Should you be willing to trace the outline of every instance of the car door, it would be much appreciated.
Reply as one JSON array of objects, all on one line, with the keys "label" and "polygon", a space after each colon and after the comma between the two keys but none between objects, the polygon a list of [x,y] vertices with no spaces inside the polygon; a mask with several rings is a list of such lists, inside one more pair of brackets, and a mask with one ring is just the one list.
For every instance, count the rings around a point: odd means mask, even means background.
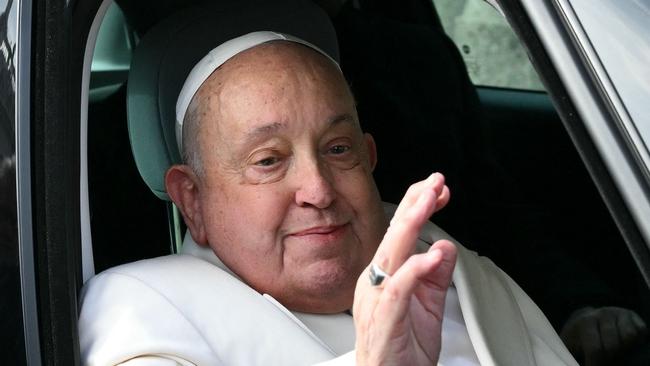
[{"label": "car door", "polygon": [[[86,38],[99,3],[95,2],[81,2],[16,0],[14,4],[17,10],[10,21],[17,37],[14,62],[16,70],[15,84],[16,100],[16,151],[18,235],[22,297],[22,310],[12,315],[18,319],[24,313],[24,357],[27,364],[78,364],[77,309],[77,297],[81,284],[80,237],[80,150],[79,126],[81,106],[81,74]],[[17,363],[21,365],[22,352],[17,351]]]},{"label": "car door", "polygon": [[0,246],[2,253],[0,260],[0,292],[2,296],[0,303],[0,342],[3,346],[3,351],[0,355],[0,364],[22,365],[26,363],[25,344],[22,309],[24,303],[21,289],[19,236],[17,219],[16,168],[16,151],[17,73],[18,56],[17,52],[19,43],[17,31],[17,24],[19,5],[13,1],[3,1],[0,5]]}]

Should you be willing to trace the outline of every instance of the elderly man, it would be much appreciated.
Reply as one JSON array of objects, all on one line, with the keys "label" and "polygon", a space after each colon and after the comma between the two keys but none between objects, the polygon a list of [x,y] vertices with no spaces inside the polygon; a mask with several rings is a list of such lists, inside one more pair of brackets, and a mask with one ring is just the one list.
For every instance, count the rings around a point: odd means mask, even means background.
[{"label": "elderly man", "polygon": [[184,253],[121,266],[100,274],[86,286],[80,318],[80,337],[83,362],[94,365],[115,364],[247,365],[254,364],[300,365],[318,363],[372,365],[576,364],[542,314],[512,280],[487,260],[451,243],[443,232],[426,220],[449,201],[450,194],[439,173],[411,186],[389,223],[371,174],[377,160],[373,138],[360,130],[354,100],[335,61],[315,46],[289,35],[256,31],[221,44],[199,62],[185,82],[177,103],[177,135],[185,164],[170,167],[165,178],[168,193],[180,209],[192,237],[186,239]]}]

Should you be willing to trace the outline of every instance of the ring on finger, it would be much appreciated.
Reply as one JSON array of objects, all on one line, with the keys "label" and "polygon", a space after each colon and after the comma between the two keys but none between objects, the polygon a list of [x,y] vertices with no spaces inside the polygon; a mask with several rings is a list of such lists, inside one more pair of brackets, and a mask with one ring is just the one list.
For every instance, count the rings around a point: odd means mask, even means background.
[{"label": "ring on finger", "polygon": [[371,286],[375,287],[380,286],[383,282],[389,275],[380,267],[377,264],[373,263],[370,265],[369,276]]}]

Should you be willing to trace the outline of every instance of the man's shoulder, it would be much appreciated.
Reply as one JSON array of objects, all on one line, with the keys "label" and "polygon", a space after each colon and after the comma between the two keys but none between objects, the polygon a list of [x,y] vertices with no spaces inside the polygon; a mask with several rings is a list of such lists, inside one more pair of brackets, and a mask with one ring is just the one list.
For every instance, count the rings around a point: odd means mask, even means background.
[{"label": "man's shoulder", "polygon": [[[131,358],[147,355],[169,355],[198,364],[265,364],[264,360],[276,360],[278,364],[306,364],[327,360],[333,356],[318,340],[307,334],[303,328],[273,303],[223,270],[205,260],[188,255],[172,255],[130,263],[112,268],[97,275],[84,286],[79,321],[80,344],[83,364],[117,364]],[[282,339],[277,339],[277,334],[283,334]]]},{"label": "man's shoulder", "polygon": [[141,260],[116,266],[108,269],[98,274],[88,281],[84,288],[94,287],[99,282],[111,281],[119,277],[129,278],[133,281],[138,281],[149,283],[165,282],[166,285],[172,285],[182,279],[203,275],[208,272],[220,277],[226,275],[225,272],[205,261],[190,255],[176,254]]},{"label": "man's shoulder", "polygon": [[[134,301],[170,301],[197,293],[201,293],[216,288],[221,288],[220,292],[236,287],[239,291],[254,292],[254,291],[233,278],[230,274],[198,258],[187,255],[169,255],[125,264],[108,269],[95,276],[84,285],[81,298],[82,308],[87,306],[87,301],[100,302],[104,299],[110,303]],[[152,296],[145,296],[148,292]]]},{"label": "man's shoulder", "polygon": [[[267,303],[262,296],[223,270],[201,259],[188,255],[177,254],[138,261],[111,268],[97,275],[87,282],[82,289],[80,322],[85,321],[87,316],[95,321],[99,318],[106,318],[105,312],[119,312],[115,316],[122,317],[126,314],[136,320],[138,315],[155,313],[160,309],[167,307],[185,321],[199,321],[212,310],[223,310],[237,301],[244,300],[254,306]],[[161,319],[172,319],[174,314],[159,315]],[[244,306],[237,308],[243,311],[250,310]],[[211,307],[203,305],[212,303]]]},{"label": "man's shoulder", "polygon": [[[97,275],[85,284],[82,292],[79,322],[80,344],[83,364],[118,364],[134,357],[149,354],[166,353],[185,359],[199,360],[207,363],[214,362],[214,355],[193,320],[184,316],[183,290],[190,277],[194,277],[198,271],[204,271],[201,261],[188,256],[170,255],[121,265],[107,270]],[[188,347],[193,347],[192,353],[187,354]]]}]

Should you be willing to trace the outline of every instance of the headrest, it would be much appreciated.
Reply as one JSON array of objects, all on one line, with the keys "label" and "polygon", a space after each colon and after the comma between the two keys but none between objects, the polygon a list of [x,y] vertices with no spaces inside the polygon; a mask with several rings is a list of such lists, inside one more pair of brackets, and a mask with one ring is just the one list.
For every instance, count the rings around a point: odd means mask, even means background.
[{"label": "headrest", "polygon": [[170,165],[182,162],[176,145],[175,126],[175,108],[179,93],[187,76],[195,65],[214,48],[227,41],[245,34],[258,31],[272,31],[292,35],[313,44],[331,56],[334,60],[338,60],[338,48],[335,31],[326,14],[312,2],[305,0],[283,0],[279,1],[257,0],[221,0],[217,3],[208,3],[190,8],[167,19],[153,28],[143,37],[134,53],[130,71],[127,92],[127,115],[130,141],[137,167],[143,179],[156,196],[164,200],[169,200],[164,184],[164,174]]}]

